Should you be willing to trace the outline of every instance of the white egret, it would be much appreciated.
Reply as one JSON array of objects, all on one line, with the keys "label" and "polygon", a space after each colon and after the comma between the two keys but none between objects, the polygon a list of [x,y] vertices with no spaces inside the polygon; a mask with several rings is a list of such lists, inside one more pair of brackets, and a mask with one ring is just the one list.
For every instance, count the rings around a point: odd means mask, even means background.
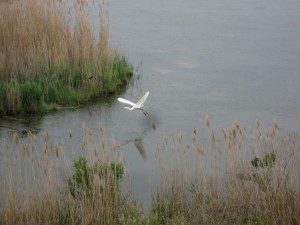
[{"label": "white egret", "polygon": [[129,107],[123,107],[126,109],[131,110],[136,109],[141,110],[145,115],[149,114],[142,108],[144,107],[144,103],[146,100],[149,94],[149,91],[147,91],[143,97],[136,103],[134,103],[128,100],[122,98],[118,98],[118,101],[123,103],[128,104],[132,106],[131,108]]}]

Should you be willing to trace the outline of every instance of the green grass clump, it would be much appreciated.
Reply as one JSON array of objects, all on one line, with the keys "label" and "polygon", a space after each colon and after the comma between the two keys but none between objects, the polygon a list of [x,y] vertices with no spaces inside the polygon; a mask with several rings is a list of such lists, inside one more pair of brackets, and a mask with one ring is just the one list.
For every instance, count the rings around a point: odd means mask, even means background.
[{"label": "green grass clump", "polygon": [[73,197],[80,196],[84,196],[89,195],[92,190],[93,180],[93,175],[91,169],[88,164],[87,159],[83,157],[81,157],[76,161],[74,163],[75,174],[69,179],[68,184],[70,192],[71,193]]},{"label": "green grass clump", "polygon": [[[122,165],[117,163],[110,163],[112,164],[105,163],[101,163],[97,162],[92,166],[88,165],[88,161],[85,157],[81,156],[78,160],[74,162],[74,175],[68,180],[68,184],[69,190],[73,197],[77,198],[88,197],[92,197],[96,193],[105,191],[102,189],[110,187],[116,187],[115,191],[119,192],[119,185],[122,178],[124,174],[124,170]],[[99,180],[97,181],[93,178],[98,175]],[[105,187],[99,183],[106,183]],[[109,179],[109,184],[107,183]],[[95,183],[98,182],[98,184]]]},{"label": "green grass clump", "polygon": [[31,112],[33,113],[38,112],[39,109],[43,102],[43,91],[40,84],[39,84],[35,82],[26,81],[20,85],[21,90],[22,102],[22,107],[25,113]]},{"label": "green grass clump", "polygon": [[266,153],[264,157],[262,158],[264,159],[261,159],[256,156],[255,156],[251,162],[252,166],[254,166],[256,168],[260,167],[262,168],[266,167],[267,168],[272,168],[274,166],[276,158],[276,154],[273,152],[269,153]]}]

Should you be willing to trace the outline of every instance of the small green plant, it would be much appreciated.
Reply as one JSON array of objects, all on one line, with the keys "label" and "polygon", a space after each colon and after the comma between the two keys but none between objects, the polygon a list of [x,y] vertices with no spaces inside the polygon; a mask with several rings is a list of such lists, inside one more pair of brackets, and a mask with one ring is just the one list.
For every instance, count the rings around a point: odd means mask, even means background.
[{"label": "small green plant", "polygon": [[252,166],[253,166],[256,168],[264,168],[268,170],[260,171],[263,173],[260,173],[256,172],[251,175],[251,179],[257,184],[260,189],[261,190],[265,192],[269,190],[270,189],[271,181],[271,173],[270,169],[274,167],[276,159],[276,154],[273,152],[269,153],[266,153],[262,159],[255,156],[251,162]]},{"label": "small green plant", "polygon": [[[95,191],[102,191],[110,186],[115,187],[118,192],[120,182],[124,174],[124,169],[122,165],[117,163],[104,163],[96,162],[94,165],[90,166],[86,158],[81,155],[78,160],[74,162],[74,170],[75,168],[74,174],[68,181],[68,185],[70,193],[74,197],[88,197],[93,195]],[[98,185],[95,177],[96,175],[100,179]],[[101,183],[106,183],[106,185],[101,185]],[[101,189],[97,190],[98,186]],[[106,182],[109,180],[111,182]]]},{"label": "small green plant", "polygon": [[251,162],[252,166],[254,166],[256,168],[260,167],[263,168],[273,168],[275,164],[276,158],[276,154],[273,152],[269,153],[266,153],[264,157],[262,158],[264,159],[261,159],[256,156],[255,156]]},{"label": "small green plant", "polygon": [[86,158],[81,156],[78,160],[74,162],[74,167],[75,171],[74,175],[70,178],[68,182],[70,193],[71,193],[73,197],[80,196],[84,196],[88,194],[91,190],[91,186],[93,181],[93,177],[91,171],[90,166],[89,166]]},{"label": "small green plant", "polygon": [[117,179],[118,180],[122,179],[122,178],[124,174],[124,168],[121,164],[115,163],[111,163],[111,170],[112,170],[114,175]]},{"label": "small green plant", "polygon": [[168,196],[163,196],[158,193],[153,201],[151,211],[150,218],[151,216],[151,224],[188,224],[187,221],[189,219],[188,212],[187,214],[188,209],[187,204],[188,206],[189,202],[186,196],[182,196],[181,193],[169,193]]}]

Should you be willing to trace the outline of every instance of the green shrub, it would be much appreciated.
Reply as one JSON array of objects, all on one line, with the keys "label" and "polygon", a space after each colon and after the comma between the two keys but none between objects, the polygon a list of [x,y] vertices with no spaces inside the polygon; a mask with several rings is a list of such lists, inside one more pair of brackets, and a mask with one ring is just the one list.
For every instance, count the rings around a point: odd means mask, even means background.
[{"label": "green shrub", "polygon": [[[105,189],[109,188],[118,192],[119,192],[119,185],[122,178],[124,174],[124,169],[122,165],[117,163],[103,163],[97,162],[92,166],[89,165],[87,159],[81,155],[78,160],[74,162],[74,170],[75,168],[74,174],[68,181],[68,187],[70,192],[72,196],[76,198],[87,197],[91,197],[96,193]],[[96,175],[101,180],[98,185],[94,179]],[[100,183],[104,183],[105,186],[101,185]]]},{"label": "green shrub", "polygon": [[276,159],[276,154],[273,152],[269,153],[266,153],[264,157],[262,158],[264,159],[261,159],[256,156],[255,156],[251,162],[252,166],[257,167],[255,168],[261,167],[272,168],[274,166]]},{"label": "green shrub", "polygon": [[271,189],[271,184],[272,176],[271,178],[272,170],[270,170],[274,167],[276,159],[276,154],[273,152],[269,152],[271,153],[266,153],[262,159],[261,159],[256,156],[255,156],[251,162],[252,166],[253,166],[256,168],[263,168],[263,171],[259,172],[261,173],[256,172],[252,174],[251,179],[255,182],[253,183],[257,184],[260,189],[261,190],[265,192]]},{"label": "green shrub", "polygon": [[89,165],[86,158],[81,156],[78,160],[74,162],[74,167],[75,171],[74,175],[70,178],[68,182],[69,190],[73,197],[80,196],[84,196],[88,195],[91,190],[93,181],[93,175]]}]

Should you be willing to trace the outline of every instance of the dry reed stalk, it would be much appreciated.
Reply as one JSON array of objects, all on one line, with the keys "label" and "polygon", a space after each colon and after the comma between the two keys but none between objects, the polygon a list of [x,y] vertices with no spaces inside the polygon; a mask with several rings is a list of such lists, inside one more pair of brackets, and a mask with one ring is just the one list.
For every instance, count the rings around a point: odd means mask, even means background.
[{"label": "dry reed stalk", "polygon": [[[82,224],[99,223],[104,224],[113,223],[119,215],[121,211],[121,195],[119,192],[119,184],[115,177],[109,173],[94,180],[96,185],[92,186],[92,196],[86,196],[81,199],[76,199],[72,198],[70,193],[66,186],[65,179],[70,176],[70,169],[64,154],[65,143],[52,140],[50,133],[46,132],[41,142],[35,135],[29,132],[26,138],[21,138],[14,134],[14,139],[19,141],[4,145],[6,165],[5,170],[0,173],[1,182],[0,189],[1,193],[0,224],[41,224]],[[87,157],[91,159],[90,162],[100,162],[100,157],[96,160],[93,154],[101,155],[101,165],[105,166],[112,162],[123,164],[123,156],[119,151],[115,140],[113,138],[111,144],[107,143],[104,144],[104,149],[100,146],[94,145],[94,134],[88,126],[84,125],[83,132],[86,136],[86,151]],[[100,131],[101,135],[106,135]],[[101,139],[106,142],[106,139]]]},{"label": "dry reed stalk", "polygon": [[[155,156],[159,164],[161,179],[153,204],[149,219],[159,219],[160,224],[172,224],[173,219],[184,218],[191,224],[299,224],[300,199],[300,143],[298,134],[294,133],[283,136],[279,133],[278,124],[274,124],[271,129],[263,131],[258,124],[256,130],[245,129],[238,123],[234,123],[232,127],[213,132],[214,138],[212,138],[212,128],[209,129],[207,144],[201,143],[201,138],[197,136],[200,132],[191,131],[191,145],[184,134],[174,131],[171,135],[163,134]],[[56,188],[64,186],[57,178],[61,171],[70,172],[65,163],[64,149],[68,147],[51,139],[51,135],[47,134],[47,138],[42,137],[42,146],[34,134],[28,133],[27,139],[23,139],[14,135],[14,142],[3,142],[4,153],[3,164],[6,174],[0,171],[1,179],[0,191],[2,200],[0,210],[0,219],[6,224],[57,224],[66,223],[66,217],[69,224],[114,223],[126,209],[126,203],[120,206],[122,200],[117,190],[116,180],[112,180],[110,176],[94,178],[95,185],[91,196],[80,199],[74,199],[68,191],[58,192]],[[116,140],[109,141],[101,124],[97,134],[84,124],[82,128],[84,139],[84,152],[91,162],[124,162]],[[256,168],[250,163],[255,155],[262,160],[267,153],[274,153],[276,157],[274,164],[260,164]],[[63,163],[63,171],[59,166],[59,162]],[[60,151],[56,156],[56,149]],[[212,141],[215,147],[211,148]],[[103,190],[99,188],[102,184]]]},{"label": "dry reed stalk", "polygon": [[[84,71],[88,65],[95,65],[101,63],[103,59],[108,57],[110,53],[110,48],[108,42],[108,25],[106,19],[107,15],[104,12],[103,6],[100,4],[100,29],[99,40],[96,40],[95,35],[88,19],[87,8],[87,1],[74,1],[74,7],[68,10],[69,6],[58,0],[52,1],[30,0],[20,1],[9,1],[0,3],[0,26],[1,30],[0,39],[0,75],[2,80],[9,80],[13,78],[20,80],[35,79],[47,71],[50,77],[46,78],[51,82],[56,81],[62,78],[56,77],[55,70],[58,65],[65,64],[70,68],[77,67]],[[92,71],[96,74],[92,74],[99,81],[100,77],[99,71]],[[70,78],[66,78],[66,83]],[[92,76],[86,73],[86,76]]]},{"label": "dry reed stalk", "polygon": [[[192,162],[186,158],[189,153],[181,150],[186,144],[180,133],[173,135],[171,143],[165,135],[156,156],[159,161],[162,177],[154,208],[162,204],[167,209],[170,217],[175,207],[174,202],[181,202],[182,215],[193,215],[186,220],[196,224],[298,224],[300,220],[298,212],[300,208],[299,200],[300,196],[299,186],[300,182],[300,144],[298,134],[287,134],[287,137],[278,135],[278,124],[274,123],[271,129],[264,131],[260,130],[260,125],[257,120],[256,131],[244,128],[236,121],[230,129],[221,129],[222,145],[217,142],[217,133],[210,129],[210,145],[204,148],[199,138],[195,136],[197,132],[192,131],[192,145],[194,149],[192,158],[198,158],[194,181],[190,179],[191,175],[186,167],[178,162],[174,152],[186,152],[177,158],[187,161],[187,165],[192,166]],[[257,169],[250,163],[254,156],[262,157],[273,152],[276,156],[275,163]],[[191,191],[192,199],[186,195],[174,195],[170,193],[182,193],[187,193]],[[188,188],[187,182],[191,182],[192,190]],[[174,165],[171,170],[167,169],[169,164]],[[207,128],[209,127],[207,116],[205,120]],[[161,205],[160,209],[163,215],[164,209]]]}]

